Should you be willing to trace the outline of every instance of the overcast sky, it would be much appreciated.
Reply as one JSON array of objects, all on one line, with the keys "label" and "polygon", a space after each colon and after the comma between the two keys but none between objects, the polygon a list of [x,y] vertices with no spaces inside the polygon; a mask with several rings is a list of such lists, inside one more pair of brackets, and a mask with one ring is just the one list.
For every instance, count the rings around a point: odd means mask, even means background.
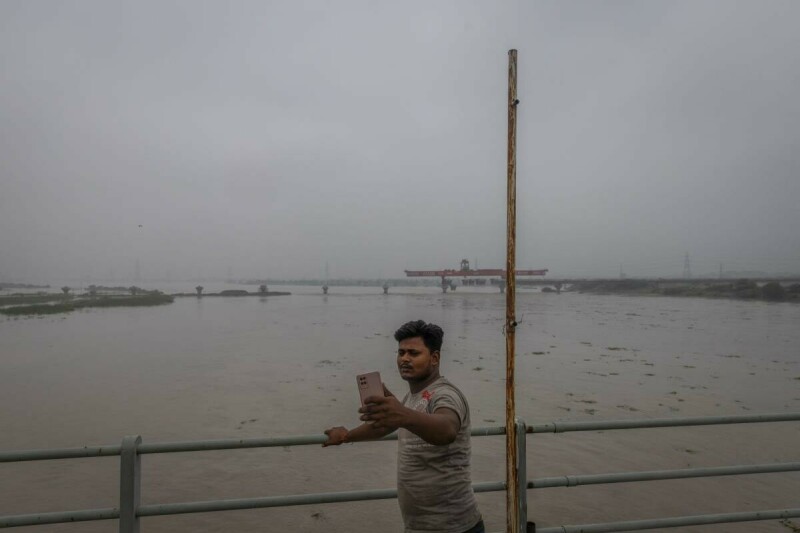
[{"label": "overcast sky", "polygon": [[477,259],[479,268],[501,268],[505,262],[507,50],[519,49],[518,209],[518,268],[549,268],[554,276],[618,275],[621,265],[628,276],[681,276],[687,252],[695,275],[728,270],[800,271],[800,1],[554,2],[337,2],[57,1],[5,0],[0,3],[0,281],[48,282],[53,279],[132,279],[137,259],[144,278],[235,277],[323,277],[327,260],[332,277],[403,277],[403,269],[457,268],[461,258]]}]

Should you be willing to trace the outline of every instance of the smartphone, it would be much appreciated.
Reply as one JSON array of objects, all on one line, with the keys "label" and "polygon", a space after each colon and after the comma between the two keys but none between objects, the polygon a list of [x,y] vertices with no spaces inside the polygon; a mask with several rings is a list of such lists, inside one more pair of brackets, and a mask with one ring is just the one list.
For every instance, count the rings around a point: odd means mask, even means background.
[{"label": "smartphone", "polygon": [[365,404],[365,398],[372,396],[384,396],[382,381],[379,372],[372,372],[369,373],[357,375],[357,383],[362,406]]}]

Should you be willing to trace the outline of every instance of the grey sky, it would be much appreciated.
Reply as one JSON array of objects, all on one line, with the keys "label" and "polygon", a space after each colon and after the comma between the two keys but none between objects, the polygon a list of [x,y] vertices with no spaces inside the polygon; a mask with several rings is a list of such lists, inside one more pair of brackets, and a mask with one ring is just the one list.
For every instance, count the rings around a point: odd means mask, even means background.
[{"label": "grey sky", "polygon": [[131,278],[137,257],[145,277],[225,276],[230,267],[235,277],[321,277],[328,260],[332,276],[401,277],[403,269],[455,268],[462,257],[477,259],[480,267],[503,267],[505,254],[506,52],[519,49],[518,214],[518,267],[551,269],[551,275],[617,275],[621,264],[628,275],[681,275],[686,251],[696,274],[726,270],[800,271],[800,12],[795,1],[561,2],[53,2],[5,0],[0,9],[0,280],[46,281],[56,277]]}]

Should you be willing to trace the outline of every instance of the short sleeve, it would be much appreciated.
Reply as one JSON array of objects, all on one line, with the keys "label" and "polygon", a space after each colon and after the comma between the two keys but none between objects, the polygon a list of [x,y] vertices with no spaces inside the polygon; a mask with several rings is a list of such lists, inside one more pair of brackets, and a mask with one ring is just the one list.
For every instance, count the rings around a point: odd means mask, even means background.
[{"label": "short sleeve", "polygon": [[433,413],[438,409],[443,408],[447,408],[455,412],[459,417],[460,423],[463,428],[467,414],[467,407],[463,399],[459,393],[450,387],[441,387],[432,394],[429,405],[429,412]]}]

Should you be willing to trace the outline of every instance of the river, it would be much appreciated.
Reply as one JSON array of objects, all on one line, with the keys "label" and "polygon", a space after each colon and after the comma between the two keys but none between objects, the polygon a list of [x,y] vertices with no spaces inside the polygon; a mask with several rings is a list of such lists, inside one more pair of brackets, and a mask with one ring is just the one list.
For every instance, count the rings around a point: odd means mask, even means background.
[{"label": "river", "polygon": [[[463,288],[442,296],[435,287],[393,288],[384,296],[379,288],[333,287],[325,297],[319,287],[269,287],[273,290],[292,290],[290,297],[182,298],[160,307],[91,309],[40,318],[0,318],[0,450],[118,444],[124,435],[140,434],[145,442],[318,434],[331,425],[356,425],[358,401],[354,375],[379,370],[390,390],[401,396],[406,386],[395,371],[393,331],[405,321],[419,318],[442,325],[445,332],[441,372],[462,388],[471,403],[473,426],[504,425],[504,296],[489,288]],[[517,298],[517,410],[525,422],[800,412],[800,304],[682,298],[609,296],[519,291]],[[145,504],[394,487],[395,442],[358,444],[324,449],[315,446],[143,456],[142,500]],[[800,461],[800,422],[709,427],[596,432],[528,436],[528,477]],[[800,506],[800,472],[536,490],[528,492],[529,515],[541,526],[750,510],[787,508]],[[0,464],[0,515],[117,506],[118,457]],[[403,531],[395,500],[143,518],[142,532],[186,531]],[[503,480],[503,437],[473,438],[473,482]],[[504,529],[504,494],[477,495],[490,532]],[[680,531],[790,532],[776,520],[756,523],[685,528]],[[116,521],[33,527],[25,531],[116,532]],[[170,291],[193,292],[192,284],[171,284]]]}]

